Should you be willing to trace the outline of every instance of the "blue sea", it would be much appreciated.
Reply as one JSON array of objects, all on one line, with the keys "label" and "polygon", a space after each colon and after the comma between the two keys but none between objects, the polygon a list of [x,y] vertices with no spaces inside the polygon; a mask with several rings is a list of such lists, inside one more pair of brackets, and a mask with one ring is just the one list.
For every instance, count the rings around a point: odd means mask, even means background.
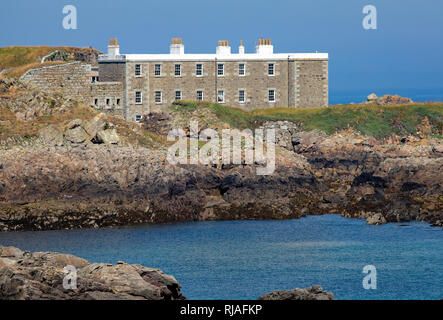
[{"label": "blue sea", "polygon": [[[338,299],[443,299],[443,229],[432,227],[425,223],[408,223],[373,226],[366,225],[364,220],[344,218],[338,215],[323,215],[294,220],[272,221],[249,221],[197,222],[90,230],[23,232],[0,233],[0,244],[4,246],[12,245],[29,251],[54,251],[73,254],[85,258],[91,262],[104,262],[115,263],[120,260],[158,268],[175,276],[182,286],[182,292],[188,299],[255,299],[261,295],[276,289],[289,289],[319,284],[325,289],[333,292]],[[364,276],[363,269],[368,264],[376,267],[377,289],[364,289],[362,283]]]}]

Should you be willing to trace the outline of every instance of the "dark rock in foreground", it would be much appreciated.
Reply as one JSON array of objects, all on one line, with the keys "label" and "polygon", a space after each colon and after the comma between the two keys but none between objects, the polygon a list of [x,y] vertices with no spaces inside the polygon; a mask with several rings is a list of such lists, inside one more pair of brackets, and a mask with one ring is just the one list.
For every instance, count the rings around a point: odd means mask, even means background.
[{"label": "dark rock in foreground", "polygon": [[[185,299],[181,294],[180,285],[173,276],[165,274],[160,270],[149,268],[139,265],[131,265],[121,262],[115,265],[103,263],[95,263],[91,264],[87,261],[72,255],[47,252],[24,252],[17,248],[0,246],[0,300],[63,300],[67,299],[78,300],[180,300]],[[77,276],[77,289],[64,289],[63,280],[69,273],[63,271],[66,266],[72,266],[76,268]],[[67,284],[73,284],[70,280]]]},{"label": "dark rock in foreground", "polygon": [[298,288],[291,290],[276,290],[269,293],[263,295],[258,298],[258,300],[335,300],[332,292],[327,292],[323,290],[321,286],[313,286],[303,289]]}]

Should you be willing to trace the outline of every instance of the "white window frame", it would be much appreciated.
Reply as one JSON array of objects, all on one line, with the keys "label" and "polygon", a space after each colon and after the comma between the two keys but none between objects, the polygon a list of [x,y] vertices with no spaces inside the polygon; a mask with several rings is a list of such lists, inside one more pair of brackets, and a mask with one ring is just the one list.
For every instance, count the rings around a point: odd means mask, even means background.
[{"label": "white window frame", "polygon": [[[276,101],[276,90],[271,88],[272,89],[268,89],[268,102],[271,103],[275,103]],[[271,92],[272,90],[273,92],[273,100],[270,100]]]},{"label": "white window frame", "polygon": [[[217,75],[218,77],[222,77],[225,75],[224,68],[225,70],[224,66],[224,63],[217,63]],[[220,69],[219,68],[221,65],[223,67],[221,68],[222,74],[219,74]]]},{"label": "white window frame", "polygon": [[142,119],[142,115],[136,115],[135,118],[135,122],[140,123]]},{"label": "white window frame", "polygon": [[[225,103],[225,91],[223,90],[217,90],[217,103]],[[220,101],[219,102],[220,92],[222,93],[221,96],[222,96],[222,100]]]},{"label": "white window frame", "polygon": [[[245,89],[242,88],[238,90],[238,103],[242,104],[246,103],[246,89]],[[240,100],[241,94],[240,96],[240,92],[243,92],[243,101]]]},{"label": "white window frame", "polygon": [[[268,70],[267,71],[268,76],[275,76],[275,72],[276,64],[272,62],[269,62],[267,66]],[[270,65],[272,65],[272,75],[270,72],[269,74],[270,70]]]},{"label": "white window frame", "polygon": [[[142,69],[143,69],[142,64],[135,64],[135,77],[142,77],[143,74]],[[139,69],[137,73],[137,70],[137,66],[139,66]]]},{"label": "white window frame", "polygon": [[[196,100],[198,101],[202,101],[203,99],[203,90],[197,90],[196,93]],[[199,93],[200,91],[201,93],[201,99],[198,99]]]},{"label": "white window frame", "polygon": [[[154,100],[155,104],[162,104],[162,91],[158,90],[157,90],[155,91],[154,92]],[[157,101],[157,93],[160,93],[160,101]]]},{"label": "white window frame", "polygon": [[[203,77],[204,72],[203,69],[203,63],[196,63],[196,72],[195,71],[196,77]],[[198,67],[200,64],[201,68],[201,70],[200,68],[201,74],[198,74],[198,69],[197,65]]]},{"label": "white window frame", "polygon": [[[182,100],[182,91],[180,90],[175,90],[174,93],[174,99],[175,101],[180,100]],[[177,93],[179,93],[180,98],[178,100],[177,97]]]},{"label": "white window frame", "polygon": [[[180,64],[174,64],[174,76],[177,77],[181,77],[182,75],[182,65]],[[177,66],[179,66],[179,74],[177,74]]]},{"label": "white window frame", "polygon": [[[143,95],[142,91],[137,91],[139,90],[135,91],[135,103],[136,105],[140,105],[143,104]],[[137,96],[138,92],[140,95],[140,101],[137,101]]]},{"label": "white window frame", "polygon": [[[238,64],[238,75],[242,77],[246,76],[246,63],[244,63],[242,62]],[[243,65],[244,66],[243,70],[243,74],[240,73],[240,65]]]},{"label": "white window frame", "polygon": [[[161,77],[162,75],[162,64],[154,64],[154,76],[157,77]],[[159,66],[159,74],[157,74],[157,66]]]}]

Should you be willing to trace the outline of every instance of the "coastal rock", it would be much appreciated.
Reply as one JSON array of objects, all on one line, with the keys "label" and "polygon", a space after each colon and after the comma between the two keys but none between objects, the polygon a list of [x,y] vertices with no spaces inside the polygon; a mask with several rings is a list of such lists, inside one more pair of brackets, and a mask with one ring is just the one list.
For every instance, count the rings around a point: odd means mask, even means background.
[{"label": "coastal rock", "polygon": [[[165,274],[159,269],[148,268],[138,265],[131,265],[124,263],[113,264],[95,263],[91,264],[85,260],[71,255],[47,252],[23,252],[17,248],[0,246],[0,299],[7,300],[63,300],[68,299],[77,300],[184,300],[180,290],[180,285],[173,276]],[[63,280],[68,273],[63,270],[67,266],[72,266],[76,268],[77,279],[76,284],[78,288],[68,289],[63,288]]]},{"label": "coastal rock", "polygon": [[48,125],[50,126],[44,128],[39,131],[39,136],[42,140],[44,144],[48,144],[54,146],[63,146],[64,144],[64,140],[63,133],[59,128],[54,125]]},{"label": "coastal rock", "polygon": [[372,103],[376,102],[378,98],[376,94],[374,93],[370,94],[367,98],[367,103]]},{"label": "coastal rock", "polygon": [[69,129],[65,131],[65,135],[64,136],[66,140],[72,143],[76,144],[80,144],[84,142],[88,139],[88,137],[84,129],[80,126],[76,126],[73,123],[74,127]]},{"label": "coastal rock", "polygon": [[108,130],[104,130],[98,131],[94,141],[98,143],[111,144],[118,144],[120,140],[118,135],[116,129],[106,129]]},{"label": "coastal rock", "polygon": [[303,289],[298,288],[291,290],[276,290],[269,293],[263,295],[258,298],[258,300],[334,300],[334,296],[332,292],[327,292],[323,290],[321,286],[313,286]]},{"label": "coastal rock", "polygon": [[387,223],[386,219],[379,213],[378,213],[370,215],[366,220],[366,223],[369,225],[379,225]]},{"label": "coastal rock", "polygon": [[398,95],[386,95],[377,99],[377,104],[382,106],[389,105],[409,104],[413,102],[410,98],[405,98]]}]

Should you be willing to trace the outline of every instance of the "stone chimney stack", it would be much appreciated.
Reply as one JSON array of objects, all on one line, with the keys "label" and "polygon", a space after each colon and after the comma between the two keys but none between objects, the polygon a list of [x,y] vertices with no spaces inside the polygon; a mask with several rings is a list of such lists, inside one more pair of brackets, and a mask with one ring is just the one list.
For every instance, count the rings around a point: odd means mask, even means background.
[{"label": "stone chimney stack", "polygon": [[269,55],[273,54],[273,46],[271,42],[271,39],[260,39],[258,40],[258,44],[256,47],[256,53],[260,55]]},{"label": "stone chimney stack", "polygon": [[245,49],[243,45],[243,40],[240,40],[239,53],[239,54],[243,54],[245,53]]},{"label": "stone chimney stack", "polygon": [[173,38],[170,47],[170,54],[179,55],[183,55],[184,53],[184,47],[183,43],[182,38]]},{"label": "stone chimney stack", "polygon": [[229,45],[229,44],[228,40],[221,40],[218,42],[218,46],[216,49],[216,54],[219,55],[230,55],[231,53],[231,48]]},{"label": "stone chimney stack", "polygon": [[116,38],[111,38],[109,42],[108,49],[108,56],[113,57],[120,55],[119,47],[118,43],[118,39]]}]

